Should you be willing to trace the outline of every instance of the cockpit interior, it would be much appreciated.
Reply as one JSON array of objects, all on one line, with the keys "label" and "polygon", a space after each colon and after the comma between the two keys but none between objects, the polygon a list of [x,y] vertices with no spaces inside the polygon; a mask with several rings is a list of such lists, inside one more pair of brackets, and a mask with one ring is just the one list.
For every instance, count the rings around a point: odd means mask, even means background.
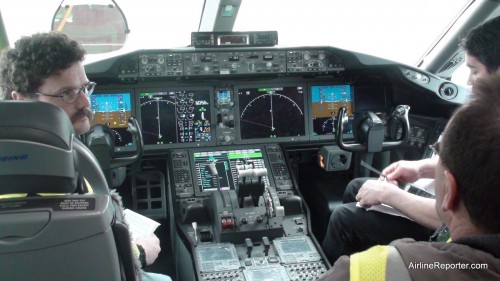
[{"label": "cockpit interior", "polygon": [[[154,233],[160,238],[162,250],[156,262],[145,269],[183,281],[200,280],[316,280],[332,266],[321,248],[330,214],[342,201],[342,195],[348,182],[355,177],[377,176],[361,162],[380,170],[396,160],[416,160],[430,157],[433,153],[429,146],[438,140],[454,110],[469,99],[470,90],[465,81],[458,83],[451,79],[453,72],[463,64],[465,55],[458,46],[458,38],[479,22],[499,14],[498,1],[469,1],[443,35],[432,47],[438,54],[430,52],[416,64],[402,63],[375,55],[327,45],[311,45],[305,40],[300,47],[280,45],[280,30],[232,31],[233,22],[227,23],[230,5],[233,9],[243,8],[246,1],[206,0],[199,30],[190,33],[191,41],[187,47],[150,48],[146,46],[136,50],[119,52],[114,55],[85,63],[85,70],[89,80],[98,84],[89,99],[94,116],[91,130],[80,138],[99,163],[109,184],[122,198],[124,207],[159,223]],[[204,30],[210,7],[223,13],[215,13],[211,30]],[[9,209],[0,203],[0,221]],[[2,9],[6,30],[10,26]],[[7,163],[7,158],[0,154],[0,162]],[[124,29],[134,31],[125,21]],[[67,14],[70,6],[61,6]],[[0,259],[8,250],[0,250]],[[162,36],[154,31],[148,36]],[[0,249],[4,240],[0,233]],[[20,280],[14,276],[5,280]]]}]

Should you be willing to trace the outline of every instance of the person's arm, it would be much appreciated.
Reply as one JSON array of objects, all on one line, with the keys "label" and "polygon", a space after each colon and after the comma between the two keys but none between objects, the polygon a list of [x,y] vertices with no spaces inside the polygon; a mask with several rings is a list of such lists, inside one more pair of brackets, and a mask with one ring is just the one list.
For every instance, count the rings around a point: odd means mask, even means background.
[{"label": "person's arm", "polygon": [[400,189],[398,190],[391,190],[385,193],[385,198],[382,199],[382,202],[396,209],[417,223],[431,229],[437,229],[441,226],[441,221],[435,208],[435,199],[427,198],[415,195]]},{"label": "person's arm", "polygon": [[141,248],[137,247],[141,250],[142,247],[142,251],[140,251],[139,259],[144,259],[140,262],[146,261],[146,265],[151,265],[156,259],[161,251],[160,242],[157,236],[153,234],[152,235],[147,237],[143,236],[139,236],[135,238],[135,243]]},{"label": "person's arm", "polygon": [[395,185],[385,181],[375,180],[367,180],[360,189],[356,197],[362,207],[368,208],[374,205],[385,204],[390,206],[396,209],[416,222],[428,228],[437,229],[441,223],[435,208],[435,200],[433,199],[421,197],[407,192]]},{"label": "person's arm", "polygon": [[435,178],[435,171],[438,161],[439,157],[432,157],[434,158],[429,158],[420,160],[418,161],[420,165],[419,170],[420,177],[418,178]]},{"label": "person's arm", "polygon": [[[382,172],[382,174],[387,177],[385,179],[389,182],[397,185],[403,183],[410,183],[415,181],[421,178],[435,178],[435,168],[438,161],[438,157],[414,161],[408,161],[402,160],[394,163],[385,168]],[[383,180],[384,176],[379,179]]]}]

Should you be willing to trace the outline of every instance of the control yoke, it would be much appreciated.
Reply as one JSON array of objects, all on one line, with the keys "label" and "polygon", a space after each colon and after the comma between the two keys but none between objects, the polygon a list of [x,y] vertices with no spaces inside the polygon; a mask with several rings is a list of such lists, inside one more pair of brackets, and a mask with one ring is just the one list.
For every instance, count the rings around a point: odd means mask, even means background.
[{"label": "control yoke", "polygon": [[[385,130],[383,122],[375,113],[370,111],[362,112],[355,118],[354,126],[353,130],[355,139],[354,143],[345,143],[343,137],[343,131],[344,127],[347,122],[345,107],[340,108],[338,114],[338,120],[336,130],[336,141],[338,146],[345,151],[356,152],[362,153],[362,160],[371,164],[373,157],[373,153],[378,152],[391,150],[401,146],[409,140],[410,133],[410,128],[408,115],[410,107],[407,105],[398,105],[392,113],[389,122],[390,132],[397,131],[401,126],[401,133],[397,140],[389,141],[384,140],[384,134]],[[365,170],[360,176],[368,176],[369,171]]]},{"label": "control yoke", "polygon": [[341,149],[352,152],[376,152],[385,151],[397,148],[405,143],[409,140],[409,134],[410,128],[408,114],[410,107],[406,105],[398,105],[392,113],[391,116],[391,122],[399,122],[402,126],[402,130],[401,139],[394,141],[384,141],[384,125],[378,116],[372,112],[363,112],[358,128],[352,128],[357,132],[360,143],[345,143],[342,134],[344,126],[347,122],[345,107],[340,108],[338,115],[338,121],[336,131],[336,138],[337,144]]},{"label": "control yoke", "polygon": [[113,158],[111,164],[111,168],[115,168],[131,164],[136,162],[141,159],[143,155],[144,143],[143,138],[140,127],[136,118],[131,116],[128,121],[128,129],[131,133],[134,139],[134,143],[135,143],[137,148],[136,151],[133,155],[116,158]]},{"label": "control yoke", "polygon": [[112,169],[128,165],[136,162],[141,159],[143,152],[143,138],[137,119],[134,117],[130,117],[128,121],[128,129],[132,135],[137,148],[134,154],[120,157],[114,157],[114,147],[115,149],[114,135],[113,131],[105,125],[98,124],[93,126],[85,136],[85,144],[92,152],[97,159],[102,169],[106,172]]}]

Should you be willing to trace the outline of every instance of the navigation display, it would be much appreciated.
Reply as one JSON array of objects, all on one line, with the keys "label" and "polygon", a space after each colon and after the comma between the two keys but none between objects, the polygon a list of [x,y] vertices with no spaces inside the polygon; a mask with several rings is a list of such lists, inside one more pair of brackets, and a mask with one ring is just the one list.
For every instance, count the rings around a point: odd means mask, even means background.
[{"label": "navigation display", "polygon": [[312,120],[313,124],[313,135],[317,136],[328,135],[334,135],[337,124],[337,118],[339,109],[343,106],[346,110],[346,113],[348,117],[348,125],[344,127],[344,133],[352,133],[353,107],[353,100],[350,85],[316,85],[311,87]]},{"label": "navigation display", "polygon": [[146,91],[140,92],[141,126],[145,145],[177,144],[190,143],[207,143],[212,141],[212,130],[210,92],[208,89],[199,89],[197,90],[184,90]]},{"label": "navigation display", "polygon": [[[248,165],[254,168],[265,168],[262,150],[257,148],[253,149],[244,149],[230,150],[193,152],[197,180],[198,178],[198,187],[200,192],[208,192],[217,190],[217,186],[220,186],[220,190],[235,190],[238,177],[238,166]],[[211,172],[209,166],[214,164],[216,167],[218,178]],[[263,180],[267,188],[269,186],[269,182],[266,176],[263,176]]]},{"label": "navigation display", "polygon": [[90,97],[90,105],[91,109],[94,113],[94,118],[91,122],[91,126],[98,124],[106,125],[111,128],[115,135],[115,149],[118,150],[133,146],[132,134],[127,130],[128,126],[128,119],[132,116],[131,99],[131,92],[125,92],[109,93],[104,93],[94,92]]},{"label": "navigation display", "polygon": [[242,140],[249,139],[268,138],[297,137],[304,136],[306,131],[305,127],[304,100],[304,90],[302,86],[274,86],[264,87],[257,88],[251,87],[243,87],[238,89],[239,118],[240,136]]}]

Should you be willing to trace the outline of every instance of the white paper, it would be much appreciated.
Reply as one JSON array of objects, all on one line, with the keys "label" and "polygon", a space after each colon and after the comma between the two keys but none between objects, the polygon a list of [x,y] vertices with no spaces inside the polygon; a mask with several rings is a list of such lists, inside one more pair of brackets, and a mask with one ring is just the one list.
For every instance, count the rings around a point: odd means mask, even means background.
[{"label": "white paper", "polygon": [[422,178],[412,183],[416,186],[432,194],[433,195],[435,195],[435,181],[434,179],[426,178]]},{"label": "white paper", "polygon": [[[411,219],[396,209],[388,205],[384,204],[378,204],[380,205],[376,205],[369,207],[371,208],[366,208],[367,211],[376,211],[390,215],[403,217],[411,220]],[[361,203],[357,202],[356,206],[362,208],[364,208],[359,204]]]},{"label": "white paper", "polygon": [[154,232],[160,224],[154,220],[151,219],[138,213],[128,209],[124,209],[125,221],[129,224],[129,229],[132,234],[134,241],[136,237],[141,236],[147,237],[153,234]]}]

